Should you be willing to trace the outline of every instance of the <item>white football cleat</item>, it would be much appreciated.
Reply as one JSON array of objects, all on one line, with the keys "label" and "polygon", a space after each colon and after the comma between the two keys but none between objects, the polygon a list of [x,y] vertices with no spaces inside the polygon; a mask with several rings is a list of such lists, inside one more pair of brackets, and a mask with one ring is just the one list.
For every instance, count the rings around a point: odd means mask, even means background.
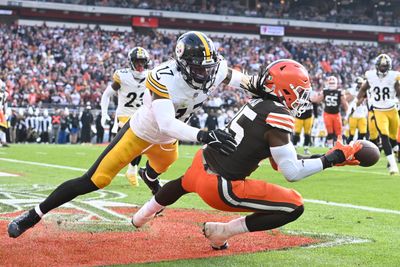
[{"label": "white football cleat", "polygon": [[210,241],[211,245],[211,247],[215,250],[221,250],[226,249],[230,246],[229,245],[227,241],[230,236],[226,229],[225,224],[223,223],[210,222],[206,222],[203,226],[203,233],[206,238]]},{"label": "white football cleat", "polygon": [[130,164],[129,163],[127,171],[125,175],[129,182],[133,187],[138,187],[139,185],[138,177],[138,173],[137,166],[133,166]]}]

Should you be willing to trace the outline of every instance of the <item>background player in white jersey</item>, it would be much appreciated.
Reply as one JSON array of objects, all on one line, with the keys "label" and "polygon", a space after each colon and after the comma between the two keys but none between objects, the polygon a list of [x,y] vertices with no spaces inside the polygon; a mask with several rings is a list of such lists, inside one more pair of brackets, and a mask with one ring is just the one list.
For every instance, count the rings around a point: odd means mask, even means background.
[{"label": "background player in white jersey", "polygon": [[146,78],[146,90],[144,96],[144,103],[118,133],[117,135],[88,171],[80,177],[64,182],[59,186],[41,203],[33,209],[15,218],[8,226],[8,235],[15,238],[39,222],[43,215],[78,196],[92,192],[105,187],[109,185],[118,172],[139,155],[144,154],[148,157],[147,168],[142,173],[144,180],[154,194],[161,188],[157,178],[159,174],[165,172],[178,157],[178,140],[208,144],[210,148],[215,150],[225,155],[232,153],[236,148],[235,139],[228,133],[221,130],[205,131],[190,126],[185,123],[194,111],[199,109],[210,93],[215,87],[223,83],[236,87],[246,87],[248,83],[248,77],[237,71],[228,68],[226,61],[218,55],[213,43],[207,36],[200,32],[189,32],[184,34],[178,39],[175,54],[176,58],[163,63],[151,71]]},{"label": "background player in white jersey", "polygon": [[392,66],[392,60],[387,54],[381,54],[376,59],[375,70],[370,70],[365,73],[366,80],[361,87],[357,97],[358,101],[356,105],[360,105],[366,96],[370,110],[368,121],[370,140],[376,143],[380,134],[383,149],[388,160],[389,164],[389,172],[391,175],[400,173],[392,150],[392,149],[396,144],[396,140],[399,123],[399,118],[397,113],[396,104],[400,95],[400,73],[396,71],[391,70]]},{"label": "background player in white jersey", "polygon": [[357,106],[357,100],[356,98],[359,90],[364,80],[362,77],[356,77],[353,87],[346,91],[346,98],[349,103],[349,108],[347,116],[349,125],[349,134],[348,143],[353,141],[356,131],[358,131],[357,135],[357,139],[360,140],[364,139],[366,136],[367,128],[367,124],[368,108],[364,102]]},{"label": "background player in white jersey", "polygon": [[5,114],[6,104],[7,95],[6,86],[4,82],[0,79],[0,142],[1,146],[6,147],[8,147],[8,145],[6,141],[6,132],[8,128],[8,125]]},{"label": "background player in white jersey", "polygon": [[[150,60],[149,52],[141,47],[135,47],[129,52],[128,57],[130,68],[125,68],[116,70],[113,76],[113,83],[108,86],[102,96],[101,101],[101,108],[102,112],[101,123],[104,128],[109,120],[108,109],[110,99],[116,92],[118,96],[118,105],[116,110],[116,114],[114,126],[112,130],[113,133],[117,133],[142,104],[145,87],[145,81],[148,71],[148,67]],[[128,169],[125,175],[133,187],[134,186],[138,186],[137,167],[141,159],[140,155],[128,165]]]}]

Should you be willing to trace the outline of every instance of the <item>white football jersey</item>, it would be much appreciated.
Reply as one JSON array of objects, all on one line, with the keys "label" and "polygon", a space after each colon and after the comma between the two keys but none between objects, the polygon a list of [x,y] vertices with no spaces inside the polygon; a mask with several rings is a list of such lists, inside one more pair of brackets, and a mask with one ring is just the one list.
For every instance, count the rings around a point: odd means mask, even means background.
[{"label": "white football jersey", "polygon": [[143,97],[145,89],[145,81],[148,71],[145,71],[139,74],[141,75],[136,74],[131,68],[125,68],[114,71],[113,80],[122,86],[117,90],[118,98],[118,105],[116,111],[116,116],[130,116],[134,114],[138,108],[142,105],[143,101]]},{"label": "white football jersey", "polygon": [[175,142],[177,139],[165,135],[160,132],[158,125],[152,113],[151,106],[152,99],[149,91],[162,97],[171,99],[175,108],[176,118],[182,121],[186,122],[194,112],[201,108],[204,101],[208,98],[208,94],[212,92],[226,78],[228,71],[227,62],[222,59],[219,65],[214,83],[211,89],[206,93],[201,90],[195,90],[186,83],[181,74],[177,69],[177,64],[175,60],[170,60],[161,64],[149,73],[146,80],[146,85],[147,89],[144,95],[144,103],[133,116],[130,121],[130,126],[137,136],[153,144],[166,144]]},{"label": "white football jersey", "polygon": [[365,75],[370,87],[367,92],[368,104],[373,107],[379,109],[390,109],[394,107],[397,101],[396,92],[394,86],[396,81],[400,79],[400,72],[390,70],[386,76],[382,78],[378,77],[376,70],[370,70],[365,73]]},{"label": "white football jersey", "polygon": [[357,104],[357,97],[358,93],[356,89],[356,85],[357,87],[356,83],[353,87],[348,90],[350,94],[354,96],[354,100],[349,103],[348,113],[347,115],[349,116],[351,111],[354,109],[354,112],[350,115],[354,118],[366,118],[368,114],[368,109],[366,103],[363,102],[362,104],[357,107],[356,102]]}]

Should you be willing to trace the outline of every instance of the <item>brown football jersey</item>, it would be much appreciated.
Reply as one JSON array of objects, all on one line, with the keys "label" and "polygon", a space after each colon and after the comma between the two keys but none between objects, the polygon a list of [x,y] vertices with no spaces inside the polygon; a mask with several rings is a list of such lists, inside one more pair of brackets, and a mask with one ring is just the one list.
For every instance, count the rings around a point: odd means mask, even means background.
[{"label": "brown football jersey", "polygon": [[280,103],[267,99],[253,99],[240,110],[227,126],[228,130],[233,134],[238,145],[236,151],[232,154],[228,156],[222,155],[212,148],[208,146],[204,149],[204,157],[209,168],[226,179],[233,180],[237,180],[244,179],[257,169],[261,160],[265,159],[271,156],[269,146],[264,137],[265,133],[273,128],[279,129],[288,133],[292,133],[294,129],[294,119],[290,114],[288,109]]}]

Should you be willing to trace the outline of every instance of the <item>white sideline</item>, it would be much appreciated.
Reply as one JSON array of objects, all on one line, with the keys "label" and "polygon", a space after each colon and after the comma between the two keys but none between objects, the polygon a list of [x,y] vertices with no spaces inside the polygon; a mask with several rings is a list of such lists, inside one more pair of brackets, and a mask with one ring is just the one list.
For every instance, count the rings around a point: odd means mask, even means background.
[{"label": "white sideline", "polygon": [[[339,203],[321,200],[304,199],[305,202],[324,205],[342,207],[374,212],[384,213],[400,215],[400,210],[394,210],[379,208],[364,206],[356,205],[345,203]],[[84,172],[88,171],[86,169],[73,167],[51,164],[19,160],[14,159],[0,158],[0,161],[32,165],[44,167],[48,167],[62,169]],[[122,174],[118,174],[118,176],[125,176]],[[352,172],[357,172],[357,170],[352,170]],[[366,171],[361,171],[359,172],[363,173]],[[167,181],[161,181],[164,183]]]}]

